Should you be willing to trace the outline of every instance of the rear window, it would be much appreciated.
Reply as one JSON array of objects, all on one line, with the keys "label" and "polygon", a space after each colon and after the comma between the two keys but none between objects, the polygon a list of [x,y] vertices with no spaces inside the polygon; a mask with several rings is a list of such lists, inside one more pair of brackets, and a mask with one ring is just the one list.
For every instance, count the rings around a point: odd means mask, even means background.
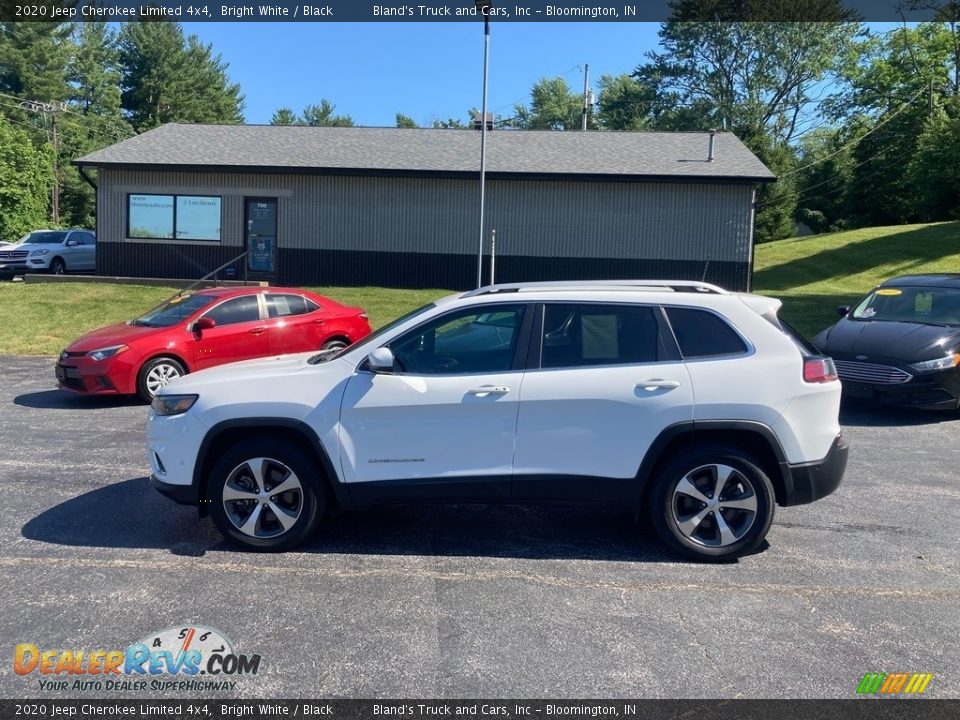
[{"label": "rear window", "polygon": [[698,309],[667,307],[665,309],[682,355],[686,359],[738,354],[747,353],[747,346],[737,333],[730,327],[728,323],[713,313]]}]

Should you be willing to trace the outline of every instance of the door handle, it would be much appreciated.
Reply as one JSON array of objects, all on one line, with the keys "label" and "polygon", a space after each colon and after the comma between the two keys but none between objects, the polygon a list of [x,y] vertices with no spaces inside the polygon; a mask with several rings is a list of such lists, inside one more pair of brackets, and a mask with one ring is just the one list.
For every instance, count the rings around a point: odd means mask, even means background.
[{"label": "door handle", "polygon": [[259,335],[266,331],[267,327],[256,327],[249,330],[249,333],[256,335]]},{"label": "door handle", "polygon": [[666,380],[657,378],[644,381],[636,384],[635,389],[642,390],[649,392],[653,392],[659,389],[676,389],[682,384],[676,380]]},{"label": "door handle", "polygon": [[468,391],[468,394],[470,394],[480,398],[492,395],[505,395],[510,392],[510,388],[505,386],[496,386],[488,385],[475,388]]},{"label": "door handle", "polygon": [[314,325],[315,324],[320,325],[325,324],[326,320],[320,319],[315,319],[312,321]]}]

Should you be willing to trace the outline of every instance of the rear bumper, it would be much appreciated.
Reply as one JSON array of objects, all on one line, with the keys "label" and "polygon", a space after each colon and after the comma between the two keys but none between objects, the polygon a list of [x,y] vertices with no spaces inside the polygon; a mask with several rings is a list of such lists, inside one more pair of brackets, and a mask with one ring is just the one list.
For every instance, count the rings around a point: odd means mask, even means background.
[{"label": "rear bumper", "polygon": [[847,465],[849,446],[841,432],[836,438],[824,459],[818,462],[794,465],[786,464],[782,466],[786,489],[783,505],[788,506],[807,504],[824,497],[835,491],[841,483]]},{"label": "rear bumper", "polygon": [[196,506],[199,505],[199,495],[196,485],[176,485],[168,483],[158,479],[156,475],[151,474],[150,479],[151,485],[158,491],[165,496],[173,500],[179,504]]}]

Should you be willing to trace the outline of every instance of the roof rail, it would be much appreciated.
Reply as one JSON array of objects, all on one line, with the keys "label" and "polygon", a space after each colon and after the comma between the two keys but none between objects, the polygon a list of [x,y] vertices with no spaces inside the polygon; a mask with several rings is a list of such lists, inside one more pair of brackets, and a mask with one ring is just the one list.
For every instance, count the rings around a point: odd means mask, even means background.
[{"label": "roof rail", "polygon": [[532,291],[606,289],[641,289],[645,288],[663,291],[708,293],[713,294],[730,294],[726,290],[718,286],[700,281],[678,280],[580,280],[576,281],[561,281],[527,282],[490,285],[466,292],[461,297],[465,298],[493,294]]}]

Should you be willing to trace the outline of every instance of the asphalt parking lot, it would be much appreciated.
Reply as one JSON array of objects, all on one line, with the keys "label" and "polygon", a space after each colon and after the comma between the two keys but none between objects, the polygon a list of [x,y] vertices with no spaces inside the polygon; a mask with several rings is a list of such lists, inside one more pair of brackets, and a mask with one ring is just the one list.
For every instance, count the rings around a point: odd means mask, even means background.
[{"label": "asphalt parking lot", "polygon": [[279,556],[235,552],[195,510],[175,505],[148,487],[142,442],[146,408],[132,401],[77,398],[53,389],[53,359],[0,357],[1,486],[4,499],[0,522],[0,632],[8,659],[0,664],[0,697],[132,697],[135,693],[41,693],[36,676],[16,676],[9,658],[14,644],[30,642],[44,649],[121,648],[162,628],[194,623],[219,629],[242,651],[263,656],[260,674],[239,679],[229,697],[851,697],[864,672],[933,672],[928,697],[960,697],[960,487],[957,477],[960,416],[857,407],[845,408],[842,419],[852,449],[846,480],[836,494],[814,505],[779,509],[765,549],[733,565],[707,566],[677,561],[626,511],[611,509],[502,507],[386,508],[340,515],[300,550]]}]

